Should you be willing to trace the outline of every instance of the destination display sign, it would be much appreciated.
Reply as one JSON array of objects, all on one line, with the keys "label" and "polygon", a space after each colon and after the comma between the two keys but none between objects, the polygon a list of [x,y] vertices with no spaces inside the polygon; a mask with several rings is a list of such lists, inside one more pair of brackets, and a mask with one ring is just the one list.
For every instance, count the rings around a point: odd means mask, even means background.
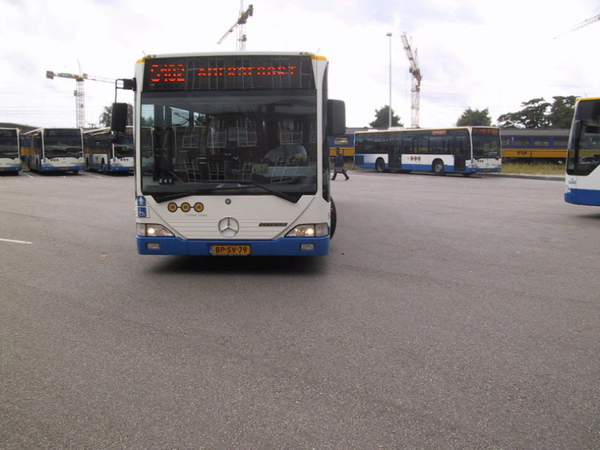
[{"label": "destination display sign", "polygon": [[181,56],[165,58],[149,58],[145,61],[144,80],[144,91],[206,91],[233,90],[314,89],[314,79],[312,75],[312,61],[309,55],[221,55],[217,56]]},{"label": "destination display sign", "polygon": [[473,135],[483,135],[494,136],[498,136],[500,133],[499,129],[495,128],[473,128],[472,131]]}]

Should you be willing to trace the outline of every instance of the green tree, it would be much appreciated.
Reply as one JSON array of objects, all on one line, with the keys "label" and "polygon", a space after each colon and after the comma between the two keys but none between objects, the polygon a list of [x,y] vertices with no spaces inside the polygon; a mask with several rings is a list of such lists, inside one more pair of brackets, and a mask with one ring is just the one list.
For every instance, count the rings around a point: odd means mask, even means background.
[{"label": "green tree", "polygon": [[536,98],[520,104],[525,108],[517,112],[504,114],[498,117],[498,123],[501,128],[549,128],[550,124],[547,114],[551,106],[544,98]]},{"label": "green tree", "polygon": [[[102,126],[106,127],[110,127],[111,123],[112,113],[112,105],[110,106],[105,106],[103,111],[99,118],[99,122]],[[130,103],[127,106],[127,125],[130,126],[133,124],[133,107]]]},{"label": "green tree", "polygon": [[553,96],[554,101],[548,116],[552,128],[561,128],[565,129],[570,128],[573,117],[575,104],[577,97],[575,96]]},{"label": "green tree", "polygon": [[[390,109],[389,105],[386,105],[379,110],[375,110],[375,115],[376,119],[368,125],[372,128],[383,129],[388,128],[389,122],[389,117]],[[402,127],[404,125],[400,121],[400,117],[396,116],[393,109],[391,109],[392,119],[392,126],[398,127]]]},{"label": "green tree", "polygon": [[468,107],[463,113],[456,123],[457,126],[491,126],[491,118],[489,115],[489,109],[487,108],[483,110],[474,110]]}]

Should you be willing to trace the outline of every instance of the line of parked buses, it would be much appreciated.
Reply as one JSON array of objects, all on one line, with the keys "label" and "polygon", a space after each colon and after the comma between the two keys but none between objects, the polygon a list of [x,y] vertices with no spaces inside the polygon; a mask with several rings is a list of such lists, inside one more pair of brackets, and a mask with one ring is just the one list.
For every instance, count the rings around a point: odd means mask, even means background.
[{"label": "line of parked buses", "polygon": [[[41,128],[21,133],[18,128],[0,128],[0,173],[18,173],[24,166],[35,172],[42,173],[53,171],[70,171],[76,173],[80,170],[95,171],[106,173],[134,172],[134,156],[133,137],[131,127],[115,142],[109,128],[86,130],[75,128]],[[425,153],[438,154],[440,150],[421,152],[423,146],[447,147],[449,153],[454,153],[452,146],[459,145],[461,130],[465,133],[483,131],[481,127],[463,127],[465,128],[430,130],[399,130],[396,140],[389,138],[389,132],[368,131],[364,129],[349,129],[345,135],[329,137],[329,150],[332,158],[340,151],[347,160],[354,160],[358,147],[361,157],[354,164],[381,170],[394,167],[393,155],[366,163],[364,153],[394,153],[383,147],[392,147],[392,142],[414,148],[414,153]],[[538,161],[564,163],[566,157],[569,129],[505,129],[499,131],[501,148],[494,148],[493,141],[488,139],[488,148],[481,149],[486,156],[501,156],[504,162],[525,162]],[[444,167],[431,168],[433,172],[441,170],[452,170],[453,164],[444,164]],[[483,136],[490,136],[488,131]],[[402,170],[402,162],[398,166]]]},{"label": "line of parked buses", "polygon": [[[568,155],[567,148],[570,130],[562,129],[500,129],[493,127],[461,127],[441,129],[349,130],[343,135],[329,137],[329,150],[331,158],[340,152],[356,166],[379,171],[394,171],[399,172],[426,171],[441,175],[448,173],[457,173],[467,176],[483,172],[500,172],[502,161],[545,162],[566,163],[566,201],[575,204],[600,205],[600,177],[595,169],[600,165],[600,121],[596,123],[596,117],[600,117],[600,98],[583,102],[577,111],[584,119],[574,121],[574,147]],[[0,128],[0,174],[18,174],[24,166],[39,174],[51,172],[71,172],[76,174],[81,170],[109,173],[124,172],[133,173],[135,155],[133,131],[129,126],[124,133],[113,134],[109,128],[86,130],[75,128],[41,128],[21,133],[18,128]]]},{"label": "line of parked buses", "polygon": [[[500,129],[500,133],[502,158],[504,162],[547,162],[564,163],[566,157],[569,129]],[[366,128],[349,129],[345,135],[328,137],[331,156],[335,156],[338,151],[342,151],[344,157],[350,160],[355,157],[355,139],[356,133],[360,133],[359,138],[363,139],[365,133],[369,133]]]},{"label": "line of parked buses", "polygon": [[57,172],[71,172],[76,174],[81,170],[109,173],[125,172],[134,173],[134,156],[133,133],[132,128],[127,128],[125,133],[121,133],[115,138],[108,127],[86,130],[79,128],[40,128],[21,133],[19,128],[0,128],[0,173],[7,173],[17,174],[25,167],[34,172],[40,173]]}]

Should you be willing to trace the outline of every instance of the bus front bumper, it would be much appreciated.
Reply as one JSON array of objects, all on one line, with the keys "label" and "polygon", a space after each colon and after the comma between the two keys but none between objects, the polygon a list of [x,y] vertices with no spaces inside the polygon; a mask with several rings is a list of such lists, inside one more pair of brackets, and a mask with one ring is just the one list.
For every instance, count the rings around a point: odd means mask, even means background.
[{"label": "bus front bumper", "polygon": [[282,238],[270,241],[226,241],[218,240],[212,241],[186,240],[176,237],[143,237],[137,236],[138,253],[144,255],[197,255],[266,256],[322,256],[329,254],[330,236],[315,238]]}]

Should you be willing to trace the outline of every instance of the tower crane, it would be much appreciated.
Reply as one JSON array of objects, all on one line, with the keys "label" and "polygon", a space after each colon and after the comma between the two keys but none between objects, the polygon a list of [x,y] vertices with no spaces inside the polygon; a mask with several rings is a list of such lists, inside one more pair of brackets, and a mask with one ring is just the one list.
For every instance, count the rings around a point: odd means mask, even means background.
[{"label": "tower crane", "polygon": [[85,105],[84,82],[86,80],[113,83],[117,80],[108,78],[92,76],[85,73],[79,75],[67,73],[56,73],[52,71],[46,71],[46,76],[49,80],[55,77],[60,78],[76,79],[76,89],[74,92],[76,99],[76,123],[78,128],[85,128]]},{"label": "tower crane", "polygon": [[576,25],[575,26],[571,31],[575,31],[582,28],[592,24],[598,21],[600,21],[600,15],[596,15],[583,21]]},{"label": "tower crane", "polygon": [[600,14],[593,16],[577,24],[572,28],[570,30],[559,35],[554,37],[554,39],[558,39],[557,38],[569,33],[574,32],[580,29],[590,25],[596,22],[600,21]]},{"label": "tower crane", "polygon": [[419,128],[420,102],[420,88],[422,77],[417,61],[417,50],[414,51],[414,56],[405,31],[401,36],[403,45],[409,61],[409,71],[412,75],[411,100],[411,128]]},{"label": "tower crane", "polygon": [[221,38],[217,43],[220,44],[237,28],[237,50],[245,50],[245,43],[247,39],[245,32],[245,25],[249,17],[253,15],[253,5],[249,5],[248,9],[244,12],[243,0],[242,0],[240,7],[240,15],[237,21]]}]

